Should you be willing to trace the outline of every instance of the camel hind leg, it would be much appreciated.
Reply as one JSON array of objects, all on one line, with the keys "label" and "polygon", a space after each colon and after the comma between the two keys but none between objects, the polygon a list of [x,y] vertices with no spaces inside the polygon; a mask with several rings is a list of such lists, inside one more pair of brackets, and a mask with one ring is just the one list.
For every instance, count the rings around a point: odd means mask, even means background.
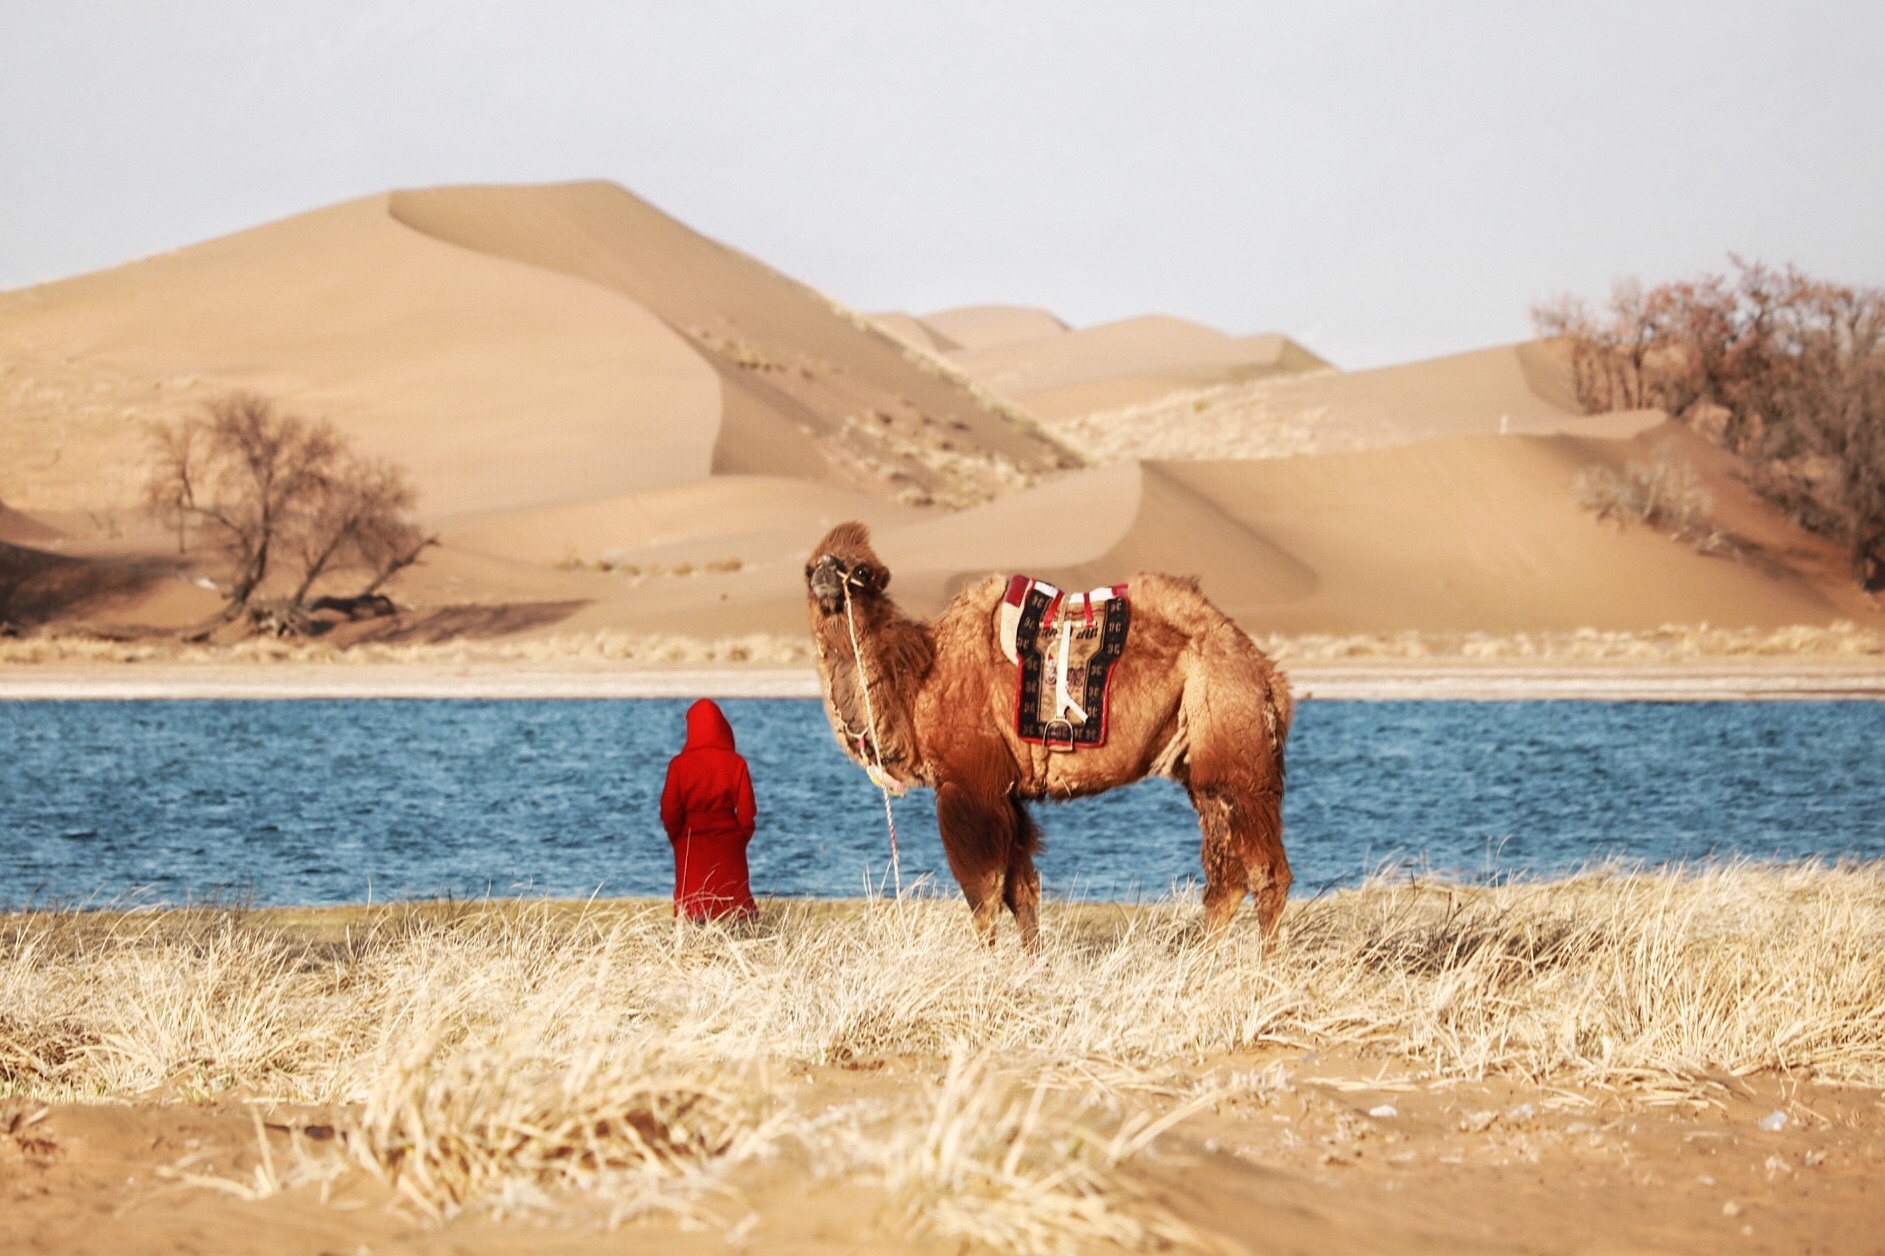
[{"label": "camel hind leg", "polygon": [[1014,813],[1007,797],[987,798],[958,782],[943,782],[937,789],[937,823],[949,865],[971,910],[975,928],[985,943],[994,946],[999,912],[1008,898],[1007,884],[1013,855]]},{"label": "camel hind leg", "polygon": [[1202,830],[1201,857],[1206,878],[1203,900],[1206,933],[1213,938],[1223,933],[1247,893],[1253,897],[1266,949],[1274,945],[1276,930],[1293,878],[1281,839],[1281,795],[1274,792],[1245,793],[1206,787],[1192,789],[1192,799]]},{"label": "camel hind leg", "polygon": [[1192,799],[1202,831],[1201,860],[1206,880],[1203,901],[1206,935],[1214,939],[1223,933],[1249,889],[1248,869],[1237,851],[1231,822],[1234,806],[1227,800],[1209,791],[1193,791]]},{"label": "camel hind leg", "polygon": [[1221,936],[1247,892],[1253,896],[1266,949],[1274,945],[1276,930],[1293,879],[1283,845],[1284,746],[1293,709],[1286,683],[1240,632],[1233,639],[1210,643],[1199,671],[1188,680],[1182,700],[1186,744],[1179,774],[1199,815],[1206,886],[1204,901],[1206,930],[1210,936]]}]

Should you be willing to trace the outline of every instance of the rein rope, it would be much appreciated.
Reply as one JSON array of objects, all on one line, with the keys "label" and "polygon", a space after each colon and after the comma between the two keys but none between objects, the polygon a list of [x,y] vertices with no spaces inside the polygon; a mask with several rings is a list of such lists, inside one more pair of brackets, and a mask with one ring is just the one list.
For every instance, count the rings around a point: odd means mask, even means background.
[{"label": "rein rope", "polygon": [[870,688],[870,679],[866,669],[856,629],[848,580],[843,586],[847,624],[864,700],[869,739],[860,738],[869,748],[869,774],[881,791],[889,837],[894,884],[897,897],[901,900],[900,855],[891,802],[889,779],[883,768]]}]

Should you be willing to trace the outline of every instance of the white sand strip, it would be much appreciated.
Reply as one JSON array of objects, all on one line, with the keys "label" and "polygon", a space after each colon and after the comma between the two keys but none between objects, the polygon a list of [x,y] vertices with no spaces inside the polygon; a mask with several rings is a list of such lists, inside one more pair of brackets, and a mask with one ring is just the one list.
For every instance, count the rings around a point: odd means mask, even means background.
[{"label": "white sand strip", "polygon": [[809,670],[662,669],[547,667],[510,664],[426,665],[395,664],[327,665],[257,664],[112,664],[77,668],[32,665],[0,668],[0,700],[303,699],[605,699],[628,698],[816,698],[819,693],[817,675]]},{"label": "white sand strip", "polygon": [[[72,665],[0,665],[0,700],[305,699],[383,698],[438,699],[817,698],[816,673],[802,669],[654,669],[614,665],[428,664],[119,664]],[[1885,662],[1868,666],[1792,664],[1775,660],[1736,666],[1695,664],[1679,667],[1568,665],[1499,666],[1358,664],[1349,666],[1306,665],[1288,668],[1297,696],[1314,700],[1571,700],[1650,701],[1885,699]]]},{"label": "white sand strip", "polygon": [[1697,701],[1885,699],[1885,667],[1787,669],[1771,666],[1730,667],[1695,665],[1675,668],[1536,665],[1527,667],[1464,667],[1346,668],[1304,667],[1288,669],[1297,697],[1308,699],[1373,700],[1522,700]]}]

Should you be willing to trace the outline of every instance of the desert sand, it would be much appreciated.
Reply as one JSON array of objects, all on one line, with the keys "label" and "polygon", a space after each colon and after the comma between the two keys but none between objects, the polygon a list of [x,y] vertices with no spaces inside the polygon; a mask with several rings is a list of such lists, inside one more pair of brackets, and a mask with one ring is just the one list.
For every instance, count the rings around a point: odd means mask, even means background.
[{"label": "desert sand", "polygon": [[[1371,1060],[1305,1058],[1301,1051],[1219,1061],[1224,1069],[1281,1069],[1289,1092],[1192,1116],[1133,1168],[1131,1186],[1204,1240],[1177,1250],[1319,1253],[1873,1252],[1884,1209],[1885,1132],[1873,1093],[1839,1086],[1742,1081],[1706,1114],[1610,1105],[1574,1089],[1497,1082],[1434,1087],[1409,1082]],[[573,1206],[566,1217],[541,1204],[512,1218],[477,1211],[437,1224],[364,1171],[335,1168],[333,1181],[293,1181],[294,1170],[341,1162],[332,1131],[355,1114],[345,1106],[224,1100],[43,1105],[0,1099],[0,1194],[8,1219],[0,1251],[132,1254],[184,1251],[240,1253],[437,1253],[778,1251],[796,1253],[1004,1251],[1003,1247],[910,1234],[892,1195],[878,1187],[823,1178],[808,1156],[788,1154],[733,1177],[737,1192],[711,1201],[702,1220],[663,1214],[606,1229],[606,1208]],[[936,1060],[889,1058],[854,1067],[809,1069],[779,1086],[794,1104],[817,1110],[886,1102],[942,1072]],[[1814,1119],[1767,1132],[1758,1123],[1783,1104]],[[1131,1106],[1154,1115],[1168,1107],[1154,1097]]]},{"label": "desert sand", "polygon": [[[1279,332],[1231,333],[1160,314],[1075,330],[1045,310],[1002,306],[868,317],[694,231],[612,184],[410,190],[365,198],[91,275],[0,295],[0,557],[35,570],[48,631],[170,632],[214,614],[216,563],[201,551],[182,555],[138,507],[148,430],[234,388],[259,389],[293,410],[333,421],[361,450],[402,464],[418,488],[420,517],[444,542],[391,585],[408,639],[560,640],[605,631],[723,638],[804,633],[799,568],[816,537],[847,517],[870,523],[906,606],[929,614],[965,583],[990,571],[1026,571],[1071,588],[1117,582],[1145,569],[1191,574],[1253,634],[1546,633],[1885,625],[1885,612],[1854,588],[1836,552],[1752,497],[1732,461],[1656,413],[1584,417],[1572,406],[1565,364],[1549,344],[1503,346],[1373,371],[1342,372]],[[1710,514],[1707,544],[1600,521],[1576,500],[1580,474],[1662,458],[1692,467]]]}]

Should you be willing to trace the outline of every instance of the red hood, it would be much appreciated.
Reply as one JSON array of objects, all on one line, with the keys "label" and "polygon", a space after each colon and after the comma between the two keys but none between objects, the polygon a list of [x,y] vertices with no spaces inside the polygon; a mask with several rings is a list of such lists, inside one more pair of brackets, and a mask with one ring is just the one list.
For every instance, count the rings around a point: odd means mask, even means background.
[{"label": "red hood", "polygon": [[720,709],[713,701],[702,699],[693,704],[687,712],[687,733],[685,748],[690,750],[708,748],[735,751],[735,740],[733,730]]}]

